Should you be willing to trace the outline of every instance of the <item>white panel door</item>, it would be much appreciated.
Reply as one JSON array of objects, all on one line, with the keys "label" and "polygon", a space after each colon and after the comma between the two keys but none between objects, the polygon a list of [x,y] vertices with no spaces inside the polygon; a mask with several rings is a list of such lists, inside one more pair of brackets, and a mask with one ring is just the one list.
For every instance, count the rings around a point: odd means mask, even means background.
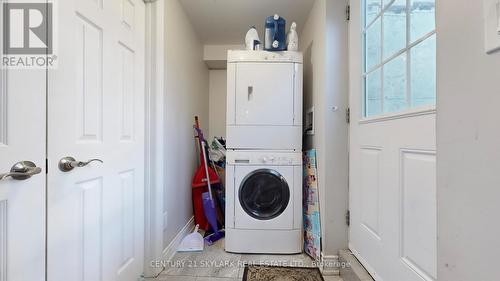
[{"label": "white panel door", "polygon": [[[31,170],[37,174],[25,180],[16,180],[11,177],[0,179],[0,281],[23,281],[27,280],[40,281],[45,281],[45,134],[46,70],[22,70],[4,69],[0,68],[0,178],[9,172],[14,164],[21,161],[31,161],[41,169]],[[3,46],[3,23],[0,19],[0,46]],[[3,15],[2,4],[0,0],[0,14]]]},{"label": "white panel door", "polygon": [[[49,161],[48,196],[48,281],[80,280],[85,281],[137,280],[143,270],[144,226],[144,62],[145,28],[145,8],[142,0],[58,0],[59,41],[58,68],[48,73],[48,155]],[[83,163],[67,172],[61,171],[58,164],[61,159],[69,156]],[[84,167],[84,162],[92,159],[99,159],[104,162],[94,161]]]},{"label": "white panel door", "polygon": [[[364,123],[353,117],[351,128],[350,177],[350,204],[351,218],[349,247],[377,280],[391,281],[436,280],[436,217],[436,177],[435,114],[421,115],[393,120]],[[360,113],[352,107],[352,114]]]},{"label": "white panel door", "polygon": [[[412,109],[398,110],[402,107],[412,107],[419,102],[429,102],[432,97],[433,80],[417,80],[427,74],[419,68],[428,61],[430,68],[427,72],[432,78],[432,60],[423,59],[417,64],[407,64],[407,59],[413,62],[409,55],[418,57],[419,53],[418,41],[411,43],[408,51],[404,49],[406,39],[411,40],[411,36],[391,37],[395,35],[385,30],[383,53],[400,50],[400,55],[396,52],[393,59],[385,55],[386,59],[373,63],[382,52],[377,48],[380,41],[373,30],[381,27],[380,20],[367,12],[367,19],[374,22],[367,32],[367,54],[371,56],[364,62],[369,66],[364,72],[362,58],[363,51],[362,32],[362,4],[366,1],[351,1],[350,42],[350,101],[351,111],[350,134],[350,207],[351,221],[349,233],[349,246],[352,251],[377,281],[437,281],[436,145],[436,114],[433,106],[417,107]],[[395,1],[387,10],[383,20],[397,19],[404,16],[406,1]],[[416,85],[424,85],[427,96],[416,97],[420,90]],[[374,0],[370,7],[380,7],[380,1]],[[399,22],[405,31],[406,18]],[[432,40],[432,30],[426,38]],[[385,28],[390,29],[389,23],[385,22]],[[407,76],[405,71],[411,71],[411,75]],[[365,82],[362,74],[367,72]],[[401,64],[401,68],[394,67]],[[377,64],[382,65],[377,69]],[[418,30],[418,26],[412,28]],[[411,102],[407,98],[412,97]]]},{"label": "white panel door", "polygon": [[294,125],[294,64],[290,63],[243,63],[237,64],[236,73],[236,95],[235,99],[236,105],[236,125],[286,125],[290,126]]}]

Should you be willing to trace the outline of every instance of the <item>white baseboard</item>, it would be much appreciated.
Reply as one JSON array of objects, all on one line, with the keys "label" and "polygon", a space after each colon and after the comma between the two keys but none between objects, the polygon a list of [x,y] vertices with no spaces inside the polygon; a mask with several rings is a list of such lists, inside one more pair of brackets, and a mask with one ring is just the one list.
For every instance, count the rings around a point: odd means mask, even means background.
[{"label": "white baseboard", "polygon": [[337,255],[326,255],[323,253],[321,253],[321,261],[322,267],[320,267],[320,269],[323,275],[327,276],[336,275],[340,275],[340,269],[339,256]]},{"label": "white baseboard", "polygon": [[160,274],[165,269],[161,266],[157,265],[157,262],[170,261],[176,253],[179,246],[182,240],[185,236],[193,231],[195,226],[194,223],[194,217],[191,217],[186,224],[174,238],[164,250],[163,248],[162,255],[153,260],[147,261],[146,268],[144,274],[147,278],[154,278]]},{"label": "white baseboard", "polygon": [[352,275],[356,276],[358,280],[374,281],[374,279],[373,278],[363,266],[353,253],[348,249],[344,250],[340,250],[339,253],[342,263],[346,262],[348,266],[344,268],[341,268],[342,274],[348,275]]},{"label": "white baseboard", "polygon": [[191,217],[189,221],[186,224],[174,238],[167,247],[163,250],[162,259],[167,260],[167,261],[172,259],[176,252],[183,238],[187,235],[192,232],[195,227],[194,217]]}]

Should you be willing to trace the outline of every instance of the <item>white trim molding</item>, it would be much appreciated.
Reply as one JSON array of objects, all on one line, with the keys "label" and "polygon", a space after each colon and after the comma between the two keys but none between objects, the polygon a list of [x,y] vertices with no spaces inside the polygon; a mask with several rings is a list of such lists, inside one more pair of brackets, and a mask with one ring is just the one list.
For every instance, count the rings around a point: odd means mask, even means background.
[{"label": "white trim molding", "polygon": [[165,110],[164,105],[164,66],[164,46],[165,42],[164,31],[164,1],[145,1],[146,5],[146,114],[145,134],[146,136],[145,147],[145,255],[144,274],[147,276],[153,276],[159,273],[161,269],[149,267],[150,262],[162,257],[163,242],[164,182],[165,157],[164,146],[165,132],[163,127],[164,123]]},{"label": "white trim molding", "polygon": [[416,108],[406,110],[399,112],[393,113],[389,113],[376,116],[364,118],[359,121],[359,124],[365,124],[388,121],[407,118],[427,115],[436,114],[436,107],[433,105],[427,106]]},{"label": "white trim molding", "polygon": [[183,238],[189,234],[194,230],[195,226],[194,216],[193,216],[180,231],[163,251],[162,255],[162,259],[168,261],[172,260]]},{"label": "white trim molding", "polygon": [[357,250],[356,251],[350,242],[349,244],[349,249],[350,249],[352,254],[359,262],[367,272],[373,279],[373,280],[380,281],[381,281],[381,278],[380,277],[374,269],[375,268],[370,267],[366,261],[359,253]]},{"label": "white trim molding", "polygon": [[[7,69],[3,67],[3,64],[0,64],[0,146],[7,145],[7,110],[8,112],[7,103]],[[0,33],[2,33],[2,36],[0,36],[0,49],[4,50],[3,49],[3,20],[0,20]],[[0,12],[3,16],[3,5],[0,8]],[[3,4],[4,0],[0,0],[0,4]],[[0,272],[0,277],[2,274]]]},{"label": "white trim molding", "polygon": [[7,115],[9,108],[8,109],[7,96],[7,81],[8,83],[7,74],[7,70],[0,67],[0,146],[3,145],[7,145],[7,131],[8,133],[7,127],[8,123],[7,122]]},{"label": "white trim molding", "polygon": [[185,237],[189,234],[194,230],[195,226],[194,216],[188,220],[186,224],[179,232],[169,244],[162,252],[160,256],[157,258],[146,261],[145,267],[148,268],[145,272],[151,272],[155,273],[151,275],[144,275],[148,278],[154,278],[158,277],[163,270],[166,270],[165,265],[172,261],[173,258],[184,237]]},{"label": "white trim molding", "polygon": [[7,200],[0,200],[0,281],[7,281],[7,244],[7,231],[8,233],[7,224]]},{"label": "white trim molding", "polygon": [[349,249],[341,250],[340,249],[339,253],[341,265],[340,272],[341,270],[341,275],[351,276],[353,275],[359,279],[356,280],[371,281],[375,281],[372,277]]},{"label": "white trim molding", "polygon": [[326,255],[323,253],[321,253],[321,265],[320,269],[323,275],[325,276],[340,275],[340,267],[339,256],[337,255]]}]

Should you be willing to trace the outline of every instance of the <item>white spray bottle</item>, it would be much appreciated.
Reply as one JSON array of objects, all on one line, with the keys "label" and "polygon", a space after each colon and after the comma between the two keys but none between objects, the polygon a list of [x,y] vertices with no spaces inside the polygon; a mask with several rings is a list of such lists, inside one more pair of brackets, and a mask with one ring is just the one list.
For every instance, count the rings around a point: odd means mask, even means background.
[{"label": "white spray bottle", "polygon": [[260,40],[259,37],[258,32],[255,27],[256,26],[252,26],[248,31],[246,35],[245,40],[246,50],[255,50],[257,44],[260,44]]},{"label": "white spray bottle", "polygon": [[294,21],[291,25],[290,30],[287,35],[287,50],[290,51],[298,51],[298,40],[299,40],[297,31],[296,30],[297,26],[295,22]]}]

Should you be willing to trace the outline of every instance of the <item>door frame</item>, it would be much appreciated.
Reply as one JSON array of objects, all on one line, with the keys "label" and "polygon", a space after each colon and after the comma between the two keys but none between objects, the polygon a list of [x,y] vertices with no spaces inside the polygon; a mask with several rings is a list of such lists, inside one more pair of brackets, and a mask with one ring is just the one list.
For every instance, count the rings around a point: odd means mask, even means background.
[{"label": "door frame", "polygon": [[164,127],[166,109],[164,105],[165,80],[164,51],[165,40],[164,31],[164,1],[143,0],[146,5],[146,26],[145,35],[146,39],[145,100],[145,179],[145,240],[144,276],[155,276],[161,272],[163,268],[152,267],[151,262],[162,258],[163,250],[163,235],[164,221],[163,217],[164,209],[164,173],[166,157],[164,157],[164,152],[166,133]]}]

